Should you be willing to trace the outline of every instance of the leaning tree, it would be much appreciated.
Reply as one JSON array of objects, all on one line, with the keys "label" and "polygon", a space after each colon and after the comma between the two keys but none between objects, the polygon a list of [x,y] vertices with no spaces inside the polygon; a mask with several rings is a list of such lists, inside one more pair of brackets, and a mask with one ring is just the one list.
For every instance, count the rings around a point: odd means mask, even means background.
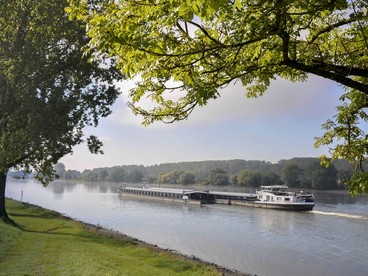
[{"label": "leaning tree", "polygon": [[[220,96],[221,88],[238,81],[245,86],[249,97],[261,96],[276,77],[294,81],[305,81],[312,74],[334,81],[347,88],[347,93],[342,97],[343,103],[335,120],[329,120],[324,126],[327,134],[317,139],[316,146],[331,145],[331,159],[345,158],[356,164],[356,171],[349,185],[351,193],[365,193],[368,187],[368,176],[363,165],[367,157],[368,141],[361,123],[367,121],[368,93],[368,2],[364,0],[197,0],[190,1],[167,0],[70,0],[69,12],[76,18],[87,24],[87,32],[91,40],[86,51],[96,58],[105,55],[117,58],[117,67],[129,78],[139,77],[137,84],[130,92],[131,101],[129,105],[135,113],[143,115],[144,124],[160,121],[171,122],[187,118],[196,106],[203,106],[210,100]],[[151,110],[144,109],[138,104],[143,97],[150,97],[157,105]],[[323,157],[324,162],[328,165],[329,158]]]},{"label": "leaning tree", "polygon": [[71,21],[65,11],[67,0],[0,0],[0,147],[0,217],[5,221],[9,220],[5,206],[5,192],[7,172],[13,168],[34,172],[37,179],[46,184],[54,178],[53,167],[61,157],[72,152],[72,147],[86,140],[92,153],[100,152],[101,143],[94,135],[85,139],[83,133],[84,126],[96,126],[100,117],[110,114],[110,107],[119,94],[113,80],[121,79],[121,74],[114,68],[112,58],[105,63],[103,59],[91,61],[89,55],[84,55],[80,49],[88,43],[83,22]]}]

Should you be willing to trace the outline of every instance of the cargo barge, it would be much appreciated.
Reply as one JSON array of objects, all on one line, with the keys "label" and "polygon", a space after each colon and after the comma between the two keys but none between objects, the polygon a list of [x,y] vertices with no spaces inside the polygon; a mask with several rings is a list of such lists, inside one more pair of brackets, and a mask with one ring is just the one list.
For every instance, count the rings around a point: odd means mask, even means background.
[{"label": "cargo barge", "polygon": [[292,192],[287,192],[287,186],[274,185],[272,186],[261,186],[261,189],[256,191],[256,193],[221,192],[215,191],[202,191],[179,189],[153,188],[139,187],[141,188],[129,187],[119,188],[118,191],[121,195],[132,197],[142,197],[175,202],[182,202],[192,204],[219,204],[238,205],[262,208],[277,209],[300,211],[309,211],[313,209],[315,205],[313,194],[308,194]]},{"label": "cargo barge", "polygon": [[192,204],[211,204],[215,203],[213,197],[207,192],[203,191],[199,191],[180,189],[159,188],[149,187],[148,188],[144,187],[136,188],[138,187],[123,187],[118,189],[118,193],[121,195],[132,197],[146,198],[150,198],[174,202],[182,202]]}]

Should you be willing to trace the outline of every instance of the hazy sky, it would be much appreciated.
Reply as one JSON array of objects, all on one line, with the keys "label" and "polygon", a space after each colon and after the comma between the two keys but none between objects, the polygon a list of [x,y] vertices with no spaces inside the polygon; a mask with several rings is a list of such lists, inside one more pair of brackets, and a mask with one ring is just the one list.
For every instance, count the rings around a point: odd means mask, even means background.
[{"label": "hazy sky", "polygon": [[245,88],[238,84],[229,86],[221,92],[221,98],[209,102],[207,106],[196,109],[187,120],[171,124],[156,123],[147,127],[142,126],[140,118],[133,115],[130,109],[126,105],[128,91],[134,83],[126,81],[121,84],[123,94],[113,106],[113,113],[108,117],[101,120],[98,128],[88,128],[85,133],[97,135],[104,143],[104,155],[93,155],[89,153],[85,144],[75,147],[73,155],[66,156],[60,162],[64,163],[67,169],[76,169],[81,171],[99,167],[110,167],[116,165],[151,165],[170,162],[237,159],[270,161],[274,163],[282,159],[288,159],[294,157],[315,157],[323,153],[327,153],[327,148],[314,149],[314,137],[322,135],[321,124],[336,114],[336,106],[340,103],[339,98],[344,90],[334,82],[313,76],[303,83],[293,83],[283,80],[273,81],[264,96],[254,99],[245,98]]}]

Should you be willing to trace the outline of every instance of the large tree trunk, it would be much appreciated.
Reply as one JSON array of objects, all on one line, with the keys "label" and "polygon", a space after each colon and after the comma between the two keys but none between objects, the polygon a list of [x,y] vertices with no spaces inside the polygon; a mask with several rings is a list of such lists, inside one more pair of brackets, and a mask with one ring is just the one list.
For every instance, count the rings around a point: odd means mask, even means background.
[{"label": "large tree trunk", "polygon": [[1,172],[0,172],[0,219],[2,219],[4,221],[9,222],[10,220],[6,211],[5,202],[5,193],[6,183],[7,173]]}]

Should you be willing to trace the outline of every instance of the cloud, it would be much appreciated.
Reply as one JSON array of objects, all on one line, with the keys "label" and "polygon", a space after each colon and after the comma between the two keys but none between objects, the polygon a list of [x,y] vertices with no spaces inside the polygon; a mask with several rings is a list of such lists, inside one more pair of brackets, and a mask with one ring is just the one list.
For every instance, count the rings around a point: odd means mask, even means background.
[{"label": "cloud", "polygon": [[307,117],[326,116],[332,111],[337,103],[341,93],[337,92],[336,85],[330,81],[315,77],[309,77],[308,82],[300,83],[292,83],[286,80],[278,79],[272,82],[269,88],[262,97],[254,98],[245,98],[246,89],[238,84],[233,86],[229,86],[221,92],[221,98],[213,101],[199,111],[193,114],[193,122],[197,123],[201,122],[205,123],[212,120],[225,120],[230,118],[239,120],[244,122],[262,118],[273,118],[278,117],[282,118],[290,116],[303,118]]},{"label": "cloud", "polygon": [[[149,125],[148,129],[171,129],[174,127],[192,126],[215,123],[219,121],[234,120],[245,122],[263,118],[263,119],[279,117],[280,118],[291,117],[302,119],[314,117],[327,119],[334,114],[335,107],[339,102],[342,91],[334,82],[320,78],[312,75],[306,82],[293,83],[282,79],[273,80],[270,86],[263,96],[256,98],[247,98],[245,95],[247,89],[238,83],[227,87],[220,91],[221,98],[209,101],[206,106],[196,108],[187,120],[176,123],[172,127],[160,122]],[[117,125],[141,127],[142,118],[134,115],[126,105],[128,101],[128,90],[134,87],[134,81],[126,81],[121,85],[123,93],[115,105],[113,114],[109,117],[111,121]],[[151,108],[155,105],[148,99],[143,99],[141,104],[145,107]]]}]

